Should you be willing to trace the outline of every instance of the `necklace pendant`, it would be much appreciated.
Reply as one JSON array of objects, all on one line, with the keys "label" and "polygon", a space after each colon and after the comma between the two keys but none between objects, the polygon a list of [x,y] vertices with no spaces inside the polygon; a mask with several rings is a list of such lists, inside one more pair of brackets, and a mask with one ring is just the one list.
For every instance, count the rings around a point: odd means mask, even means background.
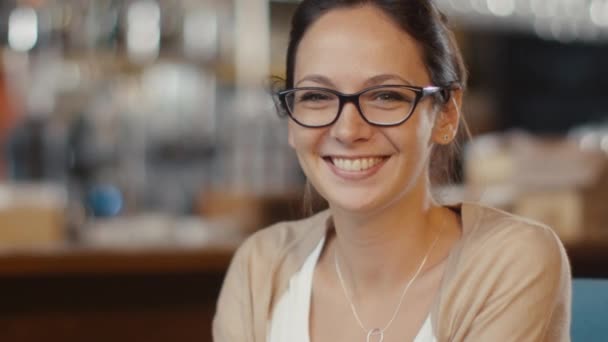
[{"label": "necklace pendant", "polygon": [[[379,342],[383,342],[384,336],[384,332],[382,329],[378,328],[374,328],[374,329],[369,330],[367,334],[367,337],[366,341],[368,342],[372,342],[374,341]],[[377,341],[372,338],[377,337]]]}]

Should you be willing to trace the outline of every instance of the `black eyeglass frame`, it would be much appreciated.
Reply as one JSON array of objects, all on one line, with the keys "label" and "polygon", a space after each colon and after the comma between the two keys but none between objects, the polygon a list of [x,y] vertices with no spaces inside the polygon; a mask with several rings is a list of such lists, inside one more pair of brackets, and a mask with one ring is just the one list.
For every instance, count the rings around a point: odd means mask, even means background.
[{"label": "black eyeglass frame", "polygon": [[[442,93],[444,103],[449,100],[450,88],[435,86],[429,86],[423,87],[404,85],[379,85],[364,89],[356,93],[350,94],[346,94],[332,89],[320,87],[305,87],[288,89],[278,92],[277,95],[283,107],[291,119],[298,124],[307,128],[321,128],[333,125],[339,118],[343,110],[344,105],[348,103],[353,103],[356,107],[359,113],[366,123],[374,126],[385,127],[392,127],[400,125],[407,121],[411,117],[420,101],[427,97],[438,93]],[[409,113],[405,115],[401,121],[395,123],[385,124],[376,123],[368,120],[363,112],[359,101],[360,95],[369,91],[384,88],[402,88],[412,90],[416,94]],[[317,90],[331,93],[337,96],[339,100],[338,110],[334,119],[329,123],[322,125],[308,125],[301,122],[296,119],[287,103],[286,96],[294,92],[303,90]]]}]

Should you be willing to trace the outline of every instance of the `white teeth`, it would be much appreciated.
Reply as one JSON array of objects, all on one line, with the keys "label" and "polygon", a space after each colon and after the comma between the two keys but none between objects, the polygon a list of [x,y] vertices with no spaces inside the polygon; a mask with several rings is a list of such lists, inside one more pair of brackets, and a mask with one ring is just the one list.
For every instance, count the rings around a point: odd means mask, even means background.
[{"label": "white teeth", "polygon": [[369,169],[375,166],[383,160],[382,158],[368,158],[352,159],[336,158],[332,158],[333,164],[338,168],[345,171],[361,171]]},{"label": "white teeth", "polygon": [[361,168],[364,169],[368,169],[370,164],[368,161],[368,159],[362,159],[361,164]]},{"label": "white teeth", "polygon": [[347,159],[346,161],[345,159],[343,164],[345,169],[351,170],[355,171],[353,169],[352,161]]}]

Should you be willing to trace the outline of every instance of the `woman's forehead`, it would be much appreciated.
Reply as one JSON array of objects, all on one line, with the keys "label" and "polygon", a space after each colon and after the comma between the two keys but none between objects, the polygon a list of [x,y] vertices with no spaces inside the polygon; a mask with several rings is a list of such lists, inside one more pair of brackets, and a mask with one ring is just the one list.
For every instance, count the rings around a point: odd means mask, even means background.
[{"label": "woman's forehead", "polygon": [[333,10],[319,18],[308,30],[299,45],[296,58],[295,73],[295,81],[305,77],[310,74],[322,75],[337,82],[342,81],[349,83],[363,81],[375,76],[385,74],[394,74],[408,80],[412,83],[428,83],[428,78],[425,66],[422,60],[419,47],[415,40],[381,11],[371,6]]}]

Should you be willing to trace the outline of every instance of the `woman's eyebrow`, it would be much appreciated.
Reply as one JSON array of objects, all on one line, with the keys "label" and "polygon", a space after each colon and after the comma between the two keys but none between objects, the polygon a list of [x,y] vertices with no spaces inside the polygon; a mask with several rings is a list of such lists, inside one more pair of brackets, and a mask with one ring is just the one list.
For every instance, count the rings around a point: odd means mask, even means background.
[{"label": "woman's eyebrow", "polygon": [[328,78],[324,76],[316,74],[312,74],[302,78],[295,85],[296,87],[301,83],[305,81],[311,81],[317,83],[322,84],[329,87],[335,88],[335,86],[332,81]]},{"label": "woman's eyebrow", "polygon": [[[388,81],[397,81],[403,84],[408,85],[413,85],[413,83],[397,75],[393,74],[380,74],[382,75],[377,75],[370,78],[364,83],[365,88],[366,87],[378,85]],[[306,81],[309,81],[321,84],[327,86],[331,88],[335,88],[335,84],[327,77],[322,75],[316,74],[311,74],[300,79],[295,85],[296,87],[300,84]]]},{"label": "woman's eyebrow", "polygon": [[372,77],[365,82],[366,87],[370,86],[379,85],[385,82],[390,81],[398,81],[406,85],[413,85],[413,83],[397,75],[393,74],[383,74]]}]

